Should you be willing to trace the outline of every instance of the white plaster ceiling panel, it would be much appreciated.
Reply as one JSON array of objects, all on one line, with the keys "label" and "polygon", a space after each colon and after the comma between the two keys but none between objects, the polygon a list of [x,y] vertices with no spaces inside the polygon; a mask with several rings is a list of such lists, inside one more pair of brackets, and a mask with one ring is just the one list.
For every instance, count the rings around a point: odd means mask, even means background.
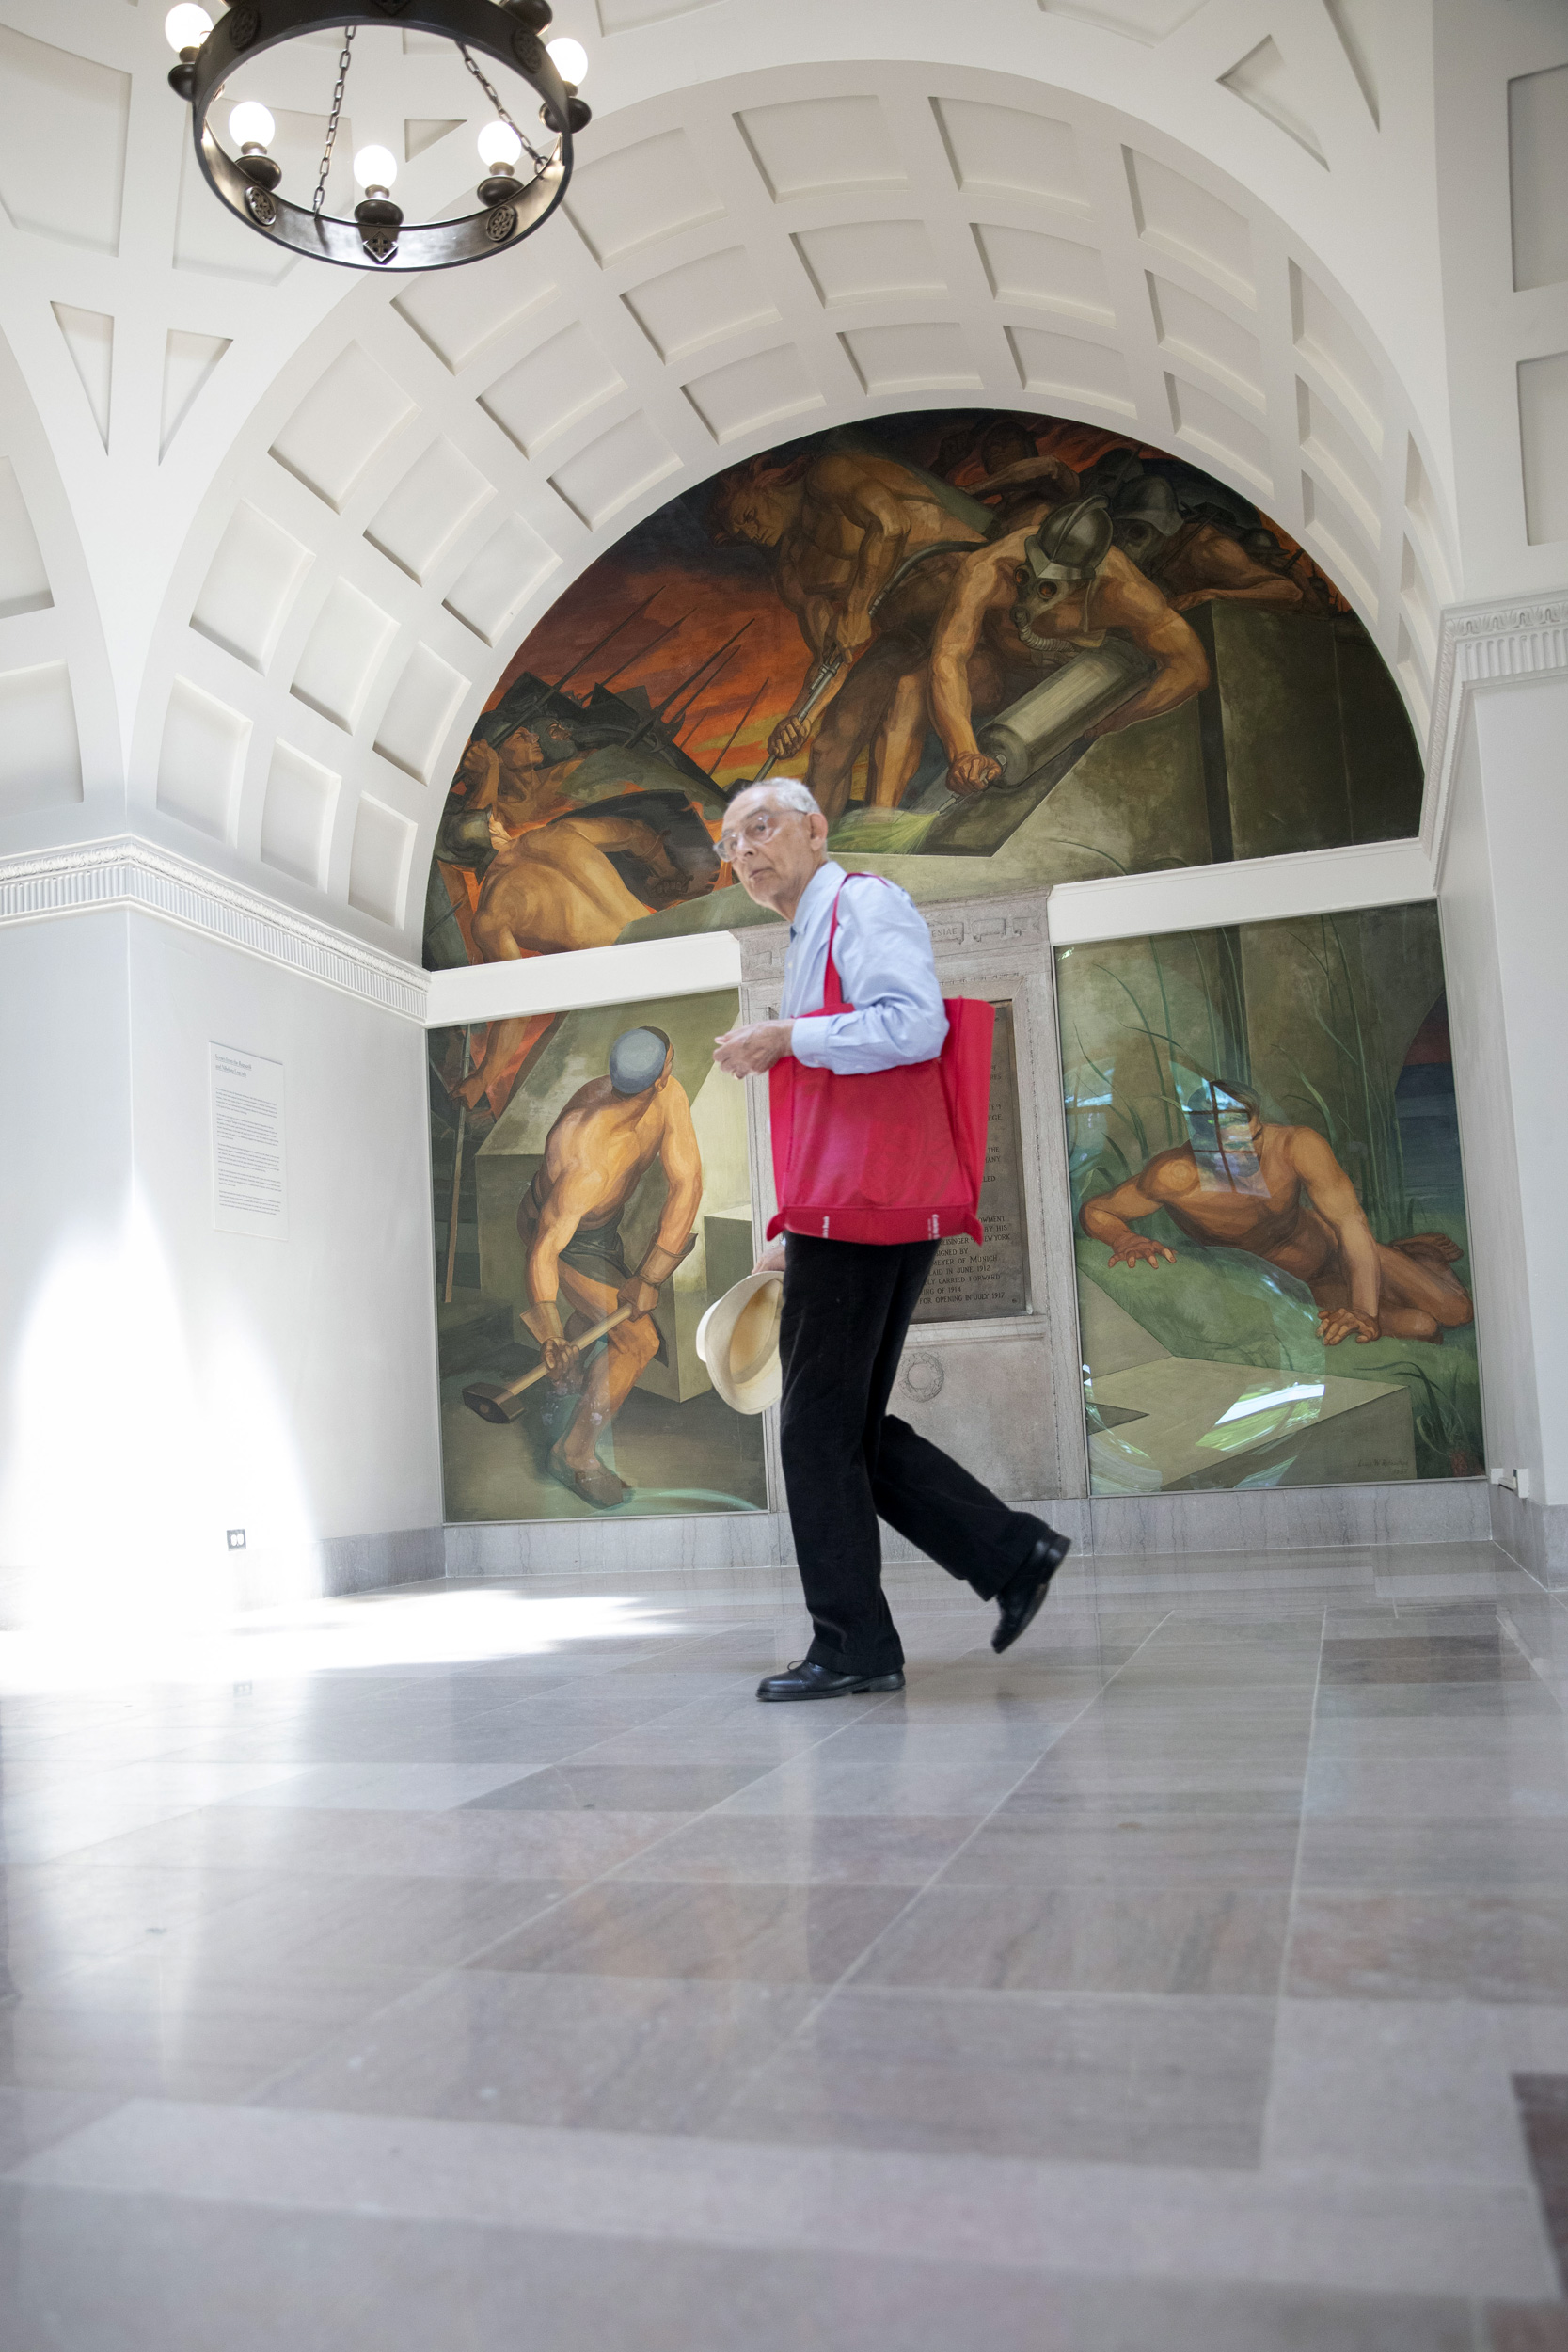
[{"label": "white plaster ceiling panel", "polygon": [[887,221],[843,223],[796,233],[793,241],[820,300],[830,309],[899,295],[945,293],[946,285],[925,226],[920,221]]},{"label": "white plaster ceiling panel", "polygon": [[1072,127],[1045,112],[997,103],[947,97],[932,101],[957,183],[963,191],[997,191],[1031,198],[1075,212],[1087,212],[1090,202],[1083,181],[1076,136]]},{"label": "white plaster ceiling panel", "polygon": [[347,580],[335,580],[301,652],[290,688],[293,695],[350,734],[354,732],[397,628],[396,620]]},{"label": "white plaster ceiling panel", "polygon": [[115,322],[111,315],[55,302],[51,307],[66,345],[102,445],[107,452],[110,431]]},{"label": "white plaster ceiling panel", "polygon": [[721,216],[724,208],[686,132],[677,127],[616,152],[588,152],[575,170],[565,211],[601,267],[657,242],[677,231]]},{"label": "white plaster ceiling panel", "polygon": [[1531,546],[1568,544],[1568,353],[1567,349],[1520,361],[1517,373],[1524,497],[1528,539]]},{"label": "white plaster ceiling panel", "polygon": [[561,557],[521,516],[512,514],[476,552],[448,591],[444,606],[488,646],[496,647],[522,609],[538,598],[546,581],[559,568]]},{"label": "white plaster ceiling panel", "polygon": [[1301,478],[1306,541],[1335,578],[1364,605],[1376,611],[1378,565],[1374,550],[1344,504],[1310,475],[1305,472]]},{"label": "white plaster ceiling panel", "polygon": [[399,925],[407,892],[417,831],[411,820],[368,793],[360,802],[356,814],[347,890],[348,903],[359,912],[388,926]]},{"label": "white plaster ceiling panel", "polygon": [[1402,548],[1400,585],[1400,615],[1419,652],[1424,677],[1430,681],[1437,653],[1440,611],[1420,559],[1411,540],[1406,537]]},{"label": "white plaster ceiling panel", "polygon": [[1555,285],[1568,280],[1568,61],[1552,68],[1513,78],[1508,86],[1513,279],[1516,292]]},{"label": "white plaster ceiling panel", "polygon": [[162,460],[213,373],[232,344],[233,338],[170,328],[166,341],[158,449]]},{"label": "white plaster ceiling panel", "polygon": [[12,460],[0,457],[0,621],[49,609],[54,601],[43,557]]},{"label": "white plaster ceiling panel", "polygon": [[[791,66],[684,89],[596,114],[567,208],[515,255],[409,283],[299,270],[277,292],[209,278],[210,307],[179,324],[235,341],[195,400],[163,467],[175,499],[203,463],[214,469],[171,572],[132,760],[132,799],[179,812],[273,876],[278,896],[317,892],[364,928],[388,923],[413,940],[445,779],[501,667],[550,600],[626,529],[680,488],[798,430],[895,409],[974,401],[1083,417],[1191,453],[1305,535],[1309,482],[1319,554],[1338,516],[1359,539],[1367,596],[1346,580],[1391,659],[1398,649],[1400,548],[1422,529],[1365,427],[1368,414],[1414,437],[1408,408],[1323,262],[1236,181],[1167,136],[1072,91],[969,66]],[[165,715],[178,676],[187,738],[194,691],[249,732],[223,734],[233,789],[195,790],[192,761],[165,751]],[[265,562],[239,565],[220,612],[221,549],[246,505],[309,559],[291,589]],[[1221,106],[1318,182],[1331,178],[1227,91],[1205,98],[1246,44],[1210,41],[1189,72],[1195,104]],[[313,303],[297,354],[256,393],[246,356],[253,310]],[[1050,40],[1160,59],[1192,37],[1183,26],[1157,47],[1021,3]],[[445,172],[455,195],[472,168],[468,130],[434,141],[404,172]],[[410,88],[387,121],[393,145],[408,121],[457,119],[462,101]],[[1367,451],[1378,531],[1357,525],[1346,449]],[[1012,0],[976,0],[974,24],[1020,24]],[[626,25],[628,73],[646,81],[647,37]],[[1309,392],[1312,449],[1303,443],[1297,379]],[[1442,538],[1441,494],[1418,472]],[[224,429],[214,389],[244,421]],[[147,509],[156,532],[179,508]],[[1418,663],[1418,612],[1405,635]]]},{"label": "white plaster ceiling panel", "polygon": [[1168,372],[1166,381],[1171,425],[1176,440],[1227,469],[1243,474],[1250,489],[1266,500],[1272,492],[1269,437],[1259,425],[1208,388]]},{"label": "white plaster ceiling panel", "polygon": [[471,681],[423,643],[416,644],[400,664],[395,686],[375,733],[374,750],[420,784],[433,781],[436,760],[453,717]]},{"label": "white plaster ceiling panel", "polygon": [[663,362],[677,360],[752,326],[776,323],[782,314],[760,283],[744,246],[734,246],[695,258],[627,290],[621,297]]},{"label": "white plaster ceiling panel", "polygon": [[439,437],[418,458],[365,527],[365,537],[418,582],[421,582],[449,545],[459,536],[476,514],[496,497],[488,476],[447,438]]},{"label": "white plaster ceiling panel", "polygon": [[983,380],[958,322],[936,321],[865,326],[844,334],[843,341],[861,381],[867,392],[885,395],[926,389],[979,389]]},{"label": "white plaster ceiling panel", "polygon": [[338,513],[381,448],[414,412],[415,402],[357,343],[351,343],[334,361],[291,416],[271,445],[271,454]]},{"label": "white plaster ceiling panel", "polygon": [[1045,406],[1059,403],[1069,412],[1105,413],[1106,421],[1114,423],[1136,417],[1127,360],[1115,344],[1095,342],[1075,335],[1018,325],[1007,329],[1022,385]]},{"label": "white plaster ceiling panel", "polygon": [[685,393],[718,444],[726,444],[769,425],[778,425],[826,407],[823,394],[796,347],[787,344],[727,363],[684,384]]},{"label": "white plaster ceiling panel", "polygon": [[1042,308],[1110,326],[1116,322],[1102,255],[1096,246],[1072,239],[1024,228],[976,222],[973,228],[992,294],[1006,302]]},{"label": "white plaster ceiling panel", "polygon": [[1220,79],[1220,84],[1291,136],[1320,166],[1327,167],[1321,139],[1305,109],[1298,79],[1275,38],[1270,34]]},{"label": "white plaster ceiling panel", "polygon": [[394,296],[392,307],[410,325],[452,374],[459,373],[529,315],[555,297],[556,286],[540,271],[538,252],[527,245],[514,252],[486,262],[483,269],[476,266],[436,272],[416,278]]},{"label": "white plaster ceiling panel", "polygon": [[1372,453],[1359,436],[1347,426],[1322,397],[1297,379],[1299,435],[1303,453],[1352,508],[1372,548],[1376,548],[1381,532],[1379,510],[1381,491],[1380,472]]},{"label": "white plaster ceiling panel", "polygon": [[461,119],[444,118],[405,118],[404,127],[404,161],[412,161],[449,135],[465,127]]},{"label": "white plaster ceiling panel", "polygon": [[112,255],[119,244],[132,76],[0,24],[0,201],[17,227]]},{"label": "white plaster ceiling panel", "polygon": [[626,389],[625,380],[581,324],[572,323],[499,377],[483,395],[480,405],[528,458],[567,428]]},{"label": "white plaster ceiling panel", "polygon": [[1322,379],[1350,410],[1374,453],[1383,447],[1382,370],[1341,310],[1304,269],[1292,264],[1291,278],[1294,341],[1298,353],[1315,366]]},{"label": "white plaster ceiling panel", "polygon": [[1383,28],[1378,18],[1383,0],[1324,0],[1325,11],[1353,72],[1374,126],[1380,119],[1378,55]]},{"label": "white plaster ceiling panel", "polygon": [[0,811],[11,816],[82,801],[83,778],[74,703],[68,668],[63,660],[0,673]]},{"label": "white plaster ceiling panel", "polygon": [[341,778],[289,743],[279,739],[273,747],[265,787],[259,852],[264,864],[309,888],[323,887],[334,809]]},{"label": "white plaster ceiling panel", "polygon": [[770,196],[777,201],[799,196],[903,183],[907,177],[876,96],[836,95],[739,110],[736,118]]},{"label": "white plaster ceiling panel", "polygon": [[638,498],[678,470],[681,461],[675,450],[645,415],[639,411],[610,429],[555,469],[549,477],[551,485],[571,511],[592,531],[597,531]]},{"label": "white plaster ceiling panel", "polygon": [[157,803],[160,808],[218,841],[231,838],[240,780],[251,730],[249,718],[188,678],[177,676],[167,703],[158,768]]},{"label": "white plaster ceiling panel", "polygon": [[607,35],[657,24],[700,8],[709,8],[718,4],[718,0],[595,0],[600,30]]},{"label": "white plaster ceiling panel", "polygon": [[1203,4],[1203,0],[1037,0],[1042,9],[1053,15],[1081,20],[1150,43],[1160,41],[1193,17]]},{"label": "white plaster ceiling panel", "polygon": [[1212,302],[1171,280],[1148,273],[1148,294],[1160,349],[1177,361],[1196,365],[1218,378],[1224,389],[1258,410],[1265,406],[1262,351],[1259,336],[1226,314]]},{"label": "white plaster ceiling panel", "polygon": [[249,502],[242,500],[223,535],[191,612],[191,627],[259,673],[266,670],[294,596],[314,561],[309,548]]},{"label": "white plaster ceiling panel", "polygon": [[1406,445],[1403,525],[1409,537],[1418,549],[1433,586],[1439,607],[1453,601],[1454,566],[1441,507],[1414,435],[1407,435]]},{"label": "white plaster ceiling panel", "polygon": [[1251,237],[1246,217],[1187,174],[1129,147],[1125,159],[1140,233],[1148,246],[1195,268],[1227,292],[1250,305],[1256,296]]}]

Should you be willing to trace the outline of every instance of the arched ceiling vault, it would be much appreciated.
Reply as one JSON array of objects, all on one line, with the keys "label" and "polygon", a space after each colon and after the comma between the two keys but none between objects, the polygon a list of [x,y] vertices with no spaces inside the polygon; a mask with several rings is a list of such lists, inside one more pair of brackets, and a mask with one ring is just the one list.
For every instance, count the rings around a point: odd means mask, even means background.
[{"label": "arched ceiling vault", "polygon": [[[16,119],[0,127],[0,313],[46,429],[98,596],[126,747],[125,797],[142,830],[387,944],[412,936],[443,788],[466,733],[512,652],[551,600],[622,532],[685,485],[791,434],[913,407],[990,404],[1081,417],[1189,453],[1299,534],[1362,612],[1422,723],[1438,610],[1457,590],[1431,167],[1427,0],[969,0],[962,10],[926,0],[562,1],[557,24],[590,45],[596,114],[566,212],[513,257],[428,279],[363,279],[302,263],[271,281],[272,256],[194,183],[151,0],[78,0],[69,57],[42,0],[0,0],[0,87]],[[356,66],[354,128],[412,155],[399,190],[414,213],[454,202],[472,178],[472,113],[463,73],[388,29]],[[313,139],[311,57],[275,93]],[[12,665],[0,602],[0,698]]]}]

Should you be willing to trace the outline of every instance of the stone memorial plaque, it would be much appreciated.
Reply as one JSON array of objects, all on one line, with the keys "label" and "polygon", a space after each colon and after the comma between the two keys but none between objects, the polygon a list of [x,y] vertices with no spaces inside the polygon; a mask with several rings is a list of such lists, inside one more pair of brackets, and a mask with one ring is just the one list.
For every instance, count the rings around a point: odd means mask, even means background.
[{"label": "stone memorial plaque", "polygon": [[942,1241],[913,1321],[917,1323],[1012,1317],[1031,1312],[1012,1007],[1010,1000],[996,1001],[987,1156],[978,1210],[986,1239],[979,1248],[965,1235]]}]

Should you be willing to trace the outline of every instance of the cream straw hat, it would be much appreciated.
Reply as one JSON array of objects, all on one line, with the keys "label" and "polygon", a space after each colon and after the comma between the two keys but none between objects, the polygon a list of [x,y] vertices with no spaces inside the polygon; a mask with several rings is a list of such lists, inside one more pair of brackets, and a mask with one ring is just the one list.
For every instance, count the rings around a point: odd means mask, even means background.
[{"label": "cream straw hat", "polygon": [[752,1416],[778,1403],[783,1390],[779,1342],[784,1278],[776,1272],[753,1272],[736,1284],[705,1311],[696,1332],[696,1348],[722,1399],[736,1411]]}]

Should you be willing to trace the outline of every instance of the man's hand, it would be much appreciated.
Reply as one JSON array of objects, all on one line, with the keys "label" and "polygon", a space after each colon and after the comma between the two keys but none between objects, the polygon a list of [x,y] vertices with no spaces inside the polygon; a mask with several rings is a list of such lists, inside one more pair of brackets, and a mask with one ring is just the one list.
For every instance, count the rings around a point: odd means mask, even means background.
[{"label": "man's hand", "polygon": [[560,1340],[548,1339],[544,1343],[544,1359],[551,1380],[559,1388],[568,1384],[578,1370],[578,1347],[563,1338]]},{"label": "man's hand", "polygon": [[962,798],[976,795],[999,778],[1003,772],[1000,763],[978,752],[960,755],[950,763],[947,779],[948,789]]},{"label": "man's hand", "polygon": [[650,1313],[657,1305],[659,1297],[658,1288],[636,1276],[632,1276],[619,1286],[617,1295],[620,1304],[631,1307],[638,1315]]},{"label": "man's hand", "polygon": [[1381,1327],[1377,1320],[1350,1308],[1321,1311],[1319,1319],[1321,1337],[1326,1345],[1336,1345],[1354,1334],[1361,1345],[1381,1338]]},{"label": "man's hand", "polygon": [[774,728],[768,739],[768,755],[772,759],[794,757],[805,750],[808,740],[808,731],[801,722],[786,715]]},{"label": "man's hand", "polygon": [[1130,1232],[1117,1242],[1107,1262],[1108,1265],[1123,1264],[1137,1265],[1147,1263],[1157,1266],[1161,1261],[1175,1263],[1175,1252],[1169,1248],[1135,1232]]},{"label": "man's hand", "polygon": [[713,1060],[720,1069],[737,1079],[764,1073],[791,1051],[793,1022],[778,1021],[743,1025],[716,1039]]},{"label": "man's hand", "polygon": [[753,1273],[784,1274],[786,1268],[786,1251],[784,1243],[781,1240],[769,1245],[757,1259]]}]

